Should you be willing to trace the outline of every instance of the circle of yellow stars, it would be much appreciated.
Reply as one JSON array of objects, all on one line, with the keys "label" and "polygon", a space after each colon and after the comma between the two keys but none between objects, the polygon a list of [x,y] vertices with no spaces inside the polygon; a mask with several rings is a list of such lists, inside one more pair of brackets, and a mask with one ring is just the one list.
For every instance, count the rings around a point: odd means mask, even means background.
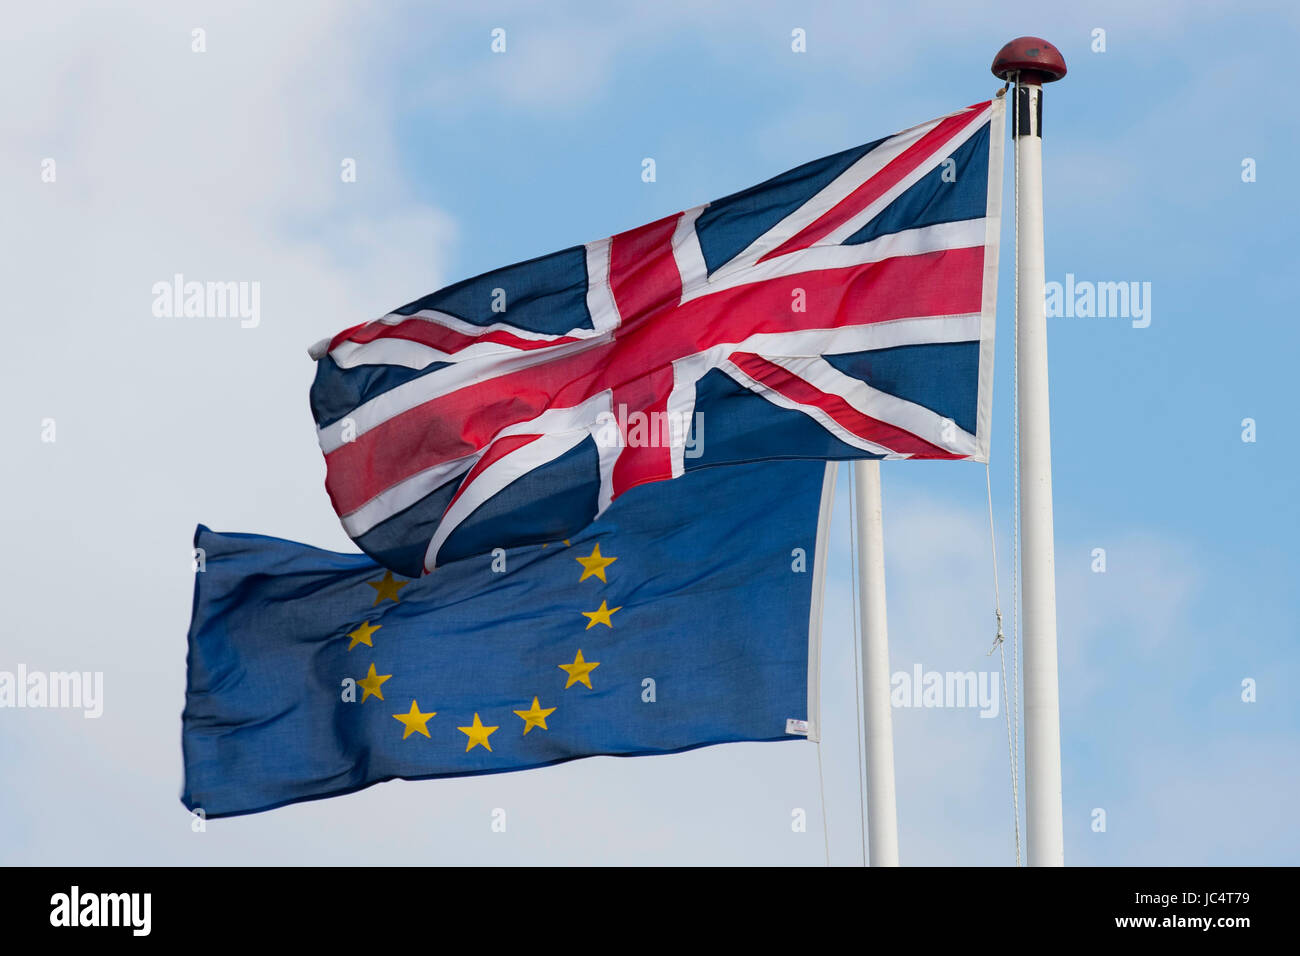
[{"label": "circle of yellow stars", "polygon": [[[436,711],[422,712],[416,699],[412,698],[409,711],[391,715],[403,725],[402,740],[418,734],[431,739],[428,722],[438,715]],[[601,662],[586,660],[580,647],[571,662],[556,665],[566,673],[565,691],[577,684],[593,689],[592,674]],[[594,542],[591,554],[574,558],[582,567],[579,584],[593,577],[608,584],[607,570],[619,558],[602,555],[599,542]],[[533,729],[548,730],[547,719],[558,707],[542,707],[539,696],[534,696],[530,707],[512,711],[523,723],[522,735],[527,736]],[[456,727],[466,738],[466,753],[480,746],[491,752],[490,737],[501,728],[483,724],[479,713],[475,712],[471,725]],[[374,608],[386,601],[401,603],[400,591],[411,582],[398,580],[387,569],[380,580],[364,582],[375,591]],[[363,691],[362,704],[373,696],[383,702],[383,684],[394,676],[377,674],[375,663],[371,662],[366,675],[355,682]],[[346,635],[349,640],[348,653],[363,644],[373,650],[375,634],[384,626],[367,619]],[[584,631],[599,624],[614,629],[613,617],[623,606],[610,607],[603,598],[597,610],[579,612],[588,619]]]}]

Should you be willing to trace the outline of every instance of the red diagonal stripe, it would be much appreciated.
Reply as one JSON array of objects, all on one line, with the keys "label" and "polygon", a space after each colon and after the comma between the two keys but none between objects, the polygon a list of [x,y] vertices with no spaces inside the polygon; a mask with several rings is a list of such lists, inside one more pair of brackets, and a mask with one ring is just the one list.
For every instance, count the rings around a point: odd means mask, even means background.
[{"label": "red diagonal stripe", "polygon": [[468,472],[448,504],[448,509],[484,470],[511,453],[544,436],[538,434],[505,436],[494,441]]},{"label": "red diagonal stripe", "polygon": [[489,342],[505,345],[522,350],[535,350],[581,340],[574,337],[559,337],[543,340],[523,338],[504,330],[493,330],[477,335],[468,335],[427,319],[412,318],[393,325],[380,322],[368,323],[343,332],[331,341],[331,350],[346,340],[363,344],[385,338],[401,339],[430,346],[448,354],[453,354],[477,342]]},{"label": "red diagonal stripe", "polygon": [[955,459],[963,457],[926,441],[908,431],[860,412],[839,395],[825,392],[781,366],[771,362],[754,353],[735,353],[729,357],[740,369],[757,381],[799,404],[817,407],[852,434],[896,452],[926,459]]},{"label": "red diagonal stripe", "polygon": [[760,262],[791,252],[810,247],[863,210],[933,155],[944,143],[974,119],[987,104],[977,104],[968,110],[945,119],[819,218],[777,248],[759,258]]}]

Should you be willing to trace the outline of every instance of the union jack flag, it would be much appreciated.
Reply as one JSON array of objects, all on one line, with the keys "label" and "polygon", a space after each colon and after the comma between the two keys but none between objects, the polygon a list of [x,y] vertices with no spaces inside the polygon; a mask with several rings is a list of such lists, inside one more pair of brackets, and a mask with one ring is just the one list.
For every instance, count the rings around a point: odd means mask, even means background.
[{"label": "union jack flag", "polygon": [[414,576],[455,558],[563,538],[589,523],[628,489],[706,466],[770,459],[926,458],[987,460],[1002,165],[1003,102],[980,103],[883,139],[810,162],[742,192],[613,236],[461,281],[315,345],[311,403],[327,465],[326,488],[348,534],[364,551],[396,571]]}]

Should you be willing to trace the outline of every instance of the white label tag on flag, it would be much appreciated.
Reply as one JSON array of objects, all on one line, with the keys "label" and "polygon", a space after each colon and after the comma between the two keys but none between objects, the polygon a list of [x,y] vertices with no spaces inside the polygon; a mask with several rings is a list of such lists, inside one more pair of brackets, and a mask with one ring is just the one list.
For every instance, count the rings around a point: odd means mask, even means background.
[{"label": "white label tag on flag", "polygon": [[807,735],[809,731],[809,724],[807,720],[788,718],[786,725],[786,733],[789,734]]}]

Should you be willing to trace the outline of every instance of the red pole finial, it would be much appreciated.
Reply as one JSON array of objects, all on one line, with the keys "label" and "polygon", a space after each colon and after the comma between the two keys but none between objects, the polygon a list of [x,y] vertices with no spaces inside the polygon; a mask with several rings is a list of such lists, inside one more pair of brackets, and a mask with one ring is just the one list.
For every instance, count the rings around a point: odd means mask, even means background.
[{"label": "red pole finial", "polygon": [[1058,80],[1066,75],[1067,69],[1063,56],[1055,46],[1040,38],[1027,36],[1015,39],[1004,45],[995,57],[991,68],[994,75],[1007,82],[1017,73],[1022,83],[1037,85]]}]

